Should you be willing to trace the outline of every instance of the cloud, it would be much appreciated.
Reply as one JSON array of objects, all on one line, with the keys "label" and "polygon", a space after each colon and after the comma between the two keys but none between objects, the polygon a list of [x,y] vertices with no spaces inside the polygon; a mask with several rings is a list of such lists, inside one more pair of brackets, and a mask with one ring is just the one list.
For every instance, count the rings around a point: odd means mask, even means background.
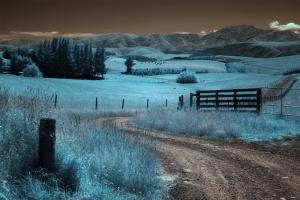
[{"label": "cloud", "polygon": [[176,34],[180,34],[184,35],[187,34],[191,34],[189,32],[179,31],[173,33]]},{"label": "cloud", "polygon": [[55,31],[49,32],[28,32],[14,31],[9,32],[12,34],[21,35],[35,36],[38,37],[53,37],[59,35],[59,32]]},{"label": "cloud", "polygon": [[86,33],[69,33],[67,34],[63,34],[60,36],[64,37],[77,38],[86,37],[90,37],[97,36],[100,34]]},{"label": "cloud", "polygon": [[300,25],[292,22],[290,23],[284,24],[280,24],[279,21],[274,21],[270,23],[270,28],[284,31],[285,30],[291,30],[295,31],[300,30]]},{"label": "cloud", "polygon": [[9,32],[13,35],[22,35],[38,37],[66,37],[73,38],[90,37],[96,36],[99,34],[89,33],[72,33],[60,34],[60,33],[56,31],[48,32],[29,32],[15,31],[11,31]]}]

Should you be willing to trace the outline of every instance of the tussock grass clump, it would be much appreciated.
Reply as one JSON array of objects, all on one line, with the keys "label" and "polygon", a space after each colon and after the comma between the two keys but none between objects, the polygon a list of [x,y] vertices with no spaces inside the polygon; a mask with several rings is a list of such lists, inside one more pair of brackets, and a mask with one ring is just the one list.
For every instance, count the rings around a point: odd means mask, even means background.
[{"label": "tussock grass clump", "polygon": [[248,113],[220,112],[174,111],[170,110],[158,111],[153,110],[143,114],[139,114],[132,122],[134,124],[141,127],[180,134],[201,137],[211,139],[236,139],[236,138],[253,141],[262,140],[267,140],[284,136],[289,136],[299,134],[300,127],[296,121],[279,118],[275,116],[265,115],[260,115]]},{"label": "tussock grass clump", "polygon": [[[113,128],[96,128],[100,125],[89,121],[77,121],[58,111],[52,113],[50,103],[51,97],[44,96],[41,92],[30,91],[21,96],[15,95],[5,89],[0,89],[0,96],[0,199],[101,199],[105,200],[138,199],[165,199],[167,190],[159,176],[159,165],[152,150],[152,144],[137,138],[130,137],[119,132]],[[57,121],[56,165],[57,170],[55,174],[48,174],[37,167],[38,137],[38,130],[39,120],[43,117],[54,117]]]}]

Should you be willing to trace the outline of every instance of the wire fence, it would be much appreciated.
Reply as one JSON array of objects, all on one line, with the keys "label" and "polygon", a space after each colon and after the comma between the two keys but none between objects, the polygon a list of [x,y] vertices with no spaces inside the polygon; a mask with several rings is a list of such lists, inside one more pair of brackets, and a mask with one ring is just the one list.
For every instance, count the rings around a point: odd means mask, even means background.
[{"label": "wire fence", "polygon": [[300,117],[300,88],[290,88],[270,87],[266,87],[264,88],[263,89],[263,94],[265,94],[265,96],[263,96],[262,113],[263,114],[267,114],[283,116],[289,116]]},{"label": "wire fence", "polygon": [[[172,97],[168,98],[159,98],[155,97],[130,99],[125,97],[123,98],[105,99],[107,98],[99,96],[94,98],[87,101],[80,101],[80,108],[84,108],[83,107],[100,111],[120,110],[126,111],[130,110],[135,111],[144,111],[152,109],[161,109],[184,110],[196,110],[196,99],[193,99],[192,106],[191,108],[190,104],[190,94],[179,96],[176,98]],[[272,115],[285,116],[290,116],[300,118],[300,88],[290,88],[268,87],[263,87],[262,90],[262,101],[261,110],[260,114]],[[62,96],[54,95],[53,99],[53,103],[54,107],[61,108],[68,107],[69,101],[63,102],[66,100]],[[78,107],[75,105],[71,107],[73,108]]]}]

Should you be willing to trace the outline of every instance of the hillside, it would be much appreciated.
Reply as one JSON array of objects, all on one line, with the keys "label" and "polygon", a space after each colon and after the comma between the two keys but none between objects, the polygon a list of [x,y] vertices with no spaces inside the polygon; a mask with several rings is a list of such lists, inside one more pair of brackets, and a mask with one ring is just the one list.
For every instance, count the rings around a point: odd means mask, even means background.
[{"label": "hillside", "polygon": [[191,58],[196,58],[196,56],[200,54],[219,55],[243,56],[250,57],[264,58],[268,58],[286,56],[299,55],[300,53],[300,41],[295,41],[293,42],[251,42],[237,43],[220,46],[214,47],[210,47],[198,52],[191,56]]},{"label": "hillside", "polygon": [[[300,36],[290,31],[263,30],[252,26],[242,25],[240,26],[233,26],[224,28],[206,35],[196,34],[172,34],[168,35],[158,34],[152,34],[140,35],[115,33],[98,35],[82,36],[74,34],[56,35],[56,37],[68,37],[80,42],[91,42],[96,46],[100,46],[108,48],[123,48],[146,47],[152,48],[167,53],[193,53],[203,51],[215,55],[219,54],[261,57],[269,57],[286,56],[299,54],[300,50]],[[13,34],[0,37],[0,46],[21,46],[19,45],[31,46],[41,41],[49,38],[45,37],[33,36],[18,34]]]}]

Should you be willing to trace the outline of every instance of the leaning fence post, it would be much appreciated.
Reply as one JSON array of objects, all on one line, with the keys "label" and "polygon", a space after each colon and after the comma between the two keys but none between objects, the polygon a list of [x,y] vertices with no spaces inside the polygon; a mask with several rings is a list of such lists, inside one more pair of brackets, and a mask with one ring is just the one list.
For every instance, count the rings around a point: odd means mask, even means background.
[{"label": "leaning fence post", "polygon": [[55,172],[55,147],[56,135],[55,137],[56,121],[53,119],[47,119],[45,118],[40,120],[39,133],[39,166],[45,169],[49,172]]},{"label": "leaning fence post", "polygon": [[123,97],[122,104],[122,111],[124,109],[124,105],[125,99]]},{"label": "leaning fence post", "polygon": [[56,109],[57,105],[57,94],[55,94],[54,106]]},{"label": "leaning fence post", "polygon": [[96,96],[95,109],[96,111],[98,108],[98,98]]}]

